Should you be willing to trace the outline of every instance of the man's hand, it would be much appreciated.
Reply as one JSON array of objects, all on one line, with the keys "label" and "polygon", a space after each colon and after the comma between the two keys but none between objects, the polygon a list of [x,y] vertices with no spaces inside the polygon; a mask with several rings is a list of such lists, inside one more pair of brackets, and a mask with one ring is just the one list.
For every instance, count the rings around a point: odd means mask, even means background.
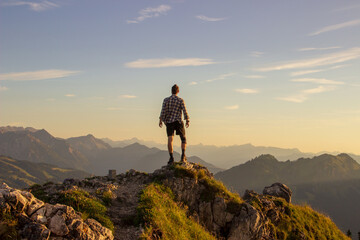
[{"label": "man's hand", "polygon": [[189,120],[186,120],[186,128],[190,127],[189,126]]},{"label": "man's hand", "polygon": [[159,127],[162,128],[162,124],[163,125],[161,120],[159,120]]}]

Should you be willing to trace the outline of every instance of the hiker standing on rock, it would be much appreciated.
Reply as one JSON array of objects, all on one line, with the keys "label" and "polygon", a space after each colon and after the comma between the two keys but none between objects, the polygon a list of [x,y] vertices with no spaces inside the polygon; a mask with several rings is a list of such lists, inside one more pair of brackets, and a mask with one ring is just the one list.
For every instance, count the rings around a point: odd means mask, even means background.
[{"label": "hiker standing on rock", "polygon": [[186,140],[184,124],[181,118],[182,113],[183,113],[187,129],[189,126],[189,117],[186,109],[184,100],[176,95],[179,93],[179,88],[176,84],[171,88],[172,95],[164,99],[161,112],[159,119],[159,127],[161,128],[164,121],[166,128],[168,139],[168,149],[170,157],[168,164],[174,164],[173,151],[173,145],[174,131],[176,131],[176,135],[179,135],[182,143],[181,145],[182,153],[180,162],[186,162],[187,160],[185,154],[186,144]]}]

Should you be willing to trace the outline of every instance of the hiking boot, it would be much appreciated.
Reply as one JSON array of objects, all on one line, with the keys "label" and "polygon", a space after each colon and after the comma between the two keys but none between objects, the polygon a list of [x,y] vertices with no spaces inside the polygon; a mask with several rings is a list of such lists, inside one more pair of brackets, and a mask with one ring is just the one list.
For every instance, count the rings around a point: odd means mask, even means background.
[{"label": "hiking boot", "polygon": [[174,164],[174,158],[172,157],[171,156],[168,162],[168,165],[170,165]]},{"label": "hiking boot", "polygon": [[182,163],[186,163],[187,161],[187,159],[185,155],[182,155],[181,158],[180,162]]}]

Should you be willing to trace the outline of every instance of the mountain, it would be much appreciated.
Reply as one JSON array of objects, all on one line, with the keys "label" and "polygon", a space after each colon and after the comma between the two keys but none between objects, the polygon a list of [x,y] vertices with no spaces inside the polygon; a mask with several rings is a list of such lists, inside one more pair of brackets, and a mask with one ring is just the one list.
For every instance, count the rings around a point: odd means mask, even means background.
[{"label": "mountain", "polygon": [[34,184],[43,184],[50,181],[57,183],[61,182],[67,178],[80,178],[80,179],[91,176],[90,174],[79,170],[60,168],[56,166],[44,163],[32,163],[34,162],[16,160],[9,157],[0,156],[0,182],[5,182],[10,186],[16,188],[23,188],[28,187]]},{"label": "mountain", "polygon": [[344,230],[351,229],[354,233],[359,231],[357,224],[360,220],[360,211],[358,203],[360,200],[360,165],[347,154],[340,154],[336,156],[328,154],[324,154],[311,158],[301,158],[295,161],[280,162],[274,157],[270,155],[262,155],[252,160],[222,172],[217,173],[215,177],[224,182],[226,186],[242,194],[247,189],[252,189],[256,191],[260,191],[264,185],[268,185],[274,182],[282,182],[289,186],[293,191],[293,196],[294,202],[310,204],[318,210],[327,214]]},{"label": "mountain", "polygon": [[56,138],[51,135],[45,130],[36,130],[27,128],[25,129],[18,128],[14,131],[4,130],[4,127],[0,133],[0,155],[10,156],[15,159],[22,159],[38,163],[42,162],[65,168],[73,168],[83,170],[89,169],[89,163],[86,157],[71,147],[65,140]]},{"label": "mountain", "polygon": [[115,148],[118,147],[125,147],[132,144],[137,143],[144,145],[150,148],[154,148],[153,147],[163,150],[167,150],[167,145],[165,144],[158,143],[154,141],[148,141],[139,139],[134,137],[134,138],[123,140],[121,140],[115,141],[108,138],[106,138],[100,139]]},{"label": "mountain", "polygon": [[80,152],[87,157],[90,158],[99,153],[100,151],[105,150],[112,148],[110,145],[101,140],[94,137],[94,136],[90,134],[86,136],[75,137],[66,139],[66,140],[72,147],[73,148]]},{"label": "mountain", "polygon": [[300,206],[291,203],[291,190],[285,185],[278,183],[264,189],[265,194],[259,194],[250,191],[242,198],[226,189],[222,183],[215,180],[206,168],[196,164],[176,164],[169,166],[165,166],[151,173],[143,173],[134,170],[118,175],[113,178],[103,177],[95,177],[80,181],[73,179],[68,179],[62,184],[46,184],[42,186],[35,186],[30,189],[31,193],[10,188],[4,184],[0,185],[0,198],[6,207],[0,214],[3,220],[0,237],[12,235],[14,239],[20,238],[35,239],[47,239],[50,234],[52,238],[72,239],[172,239],[181,240],[194,239],[205,240],[226,239],[230,240],[243,239],[329,239],[344,240],[348,239],[329,218],[315,211],[308,206]]},{"label": "mountain", "polygon": [[[301,158],[295,161],[280,162],[273,155],[262,155],[252,160],[222,172],[216,173],[216,178],[221,180],[226,184],[235,188],[239,192],[243,192],[247,188],[258,190],[263,186],[275,182],[282,182],[288,185],[323,182],[353,179],[360,178],[360,165],[347,154],[340,154],[336,156],[326,154],[310,158]],[[248,183],[244,180],[249,180],[249,183]]]}]

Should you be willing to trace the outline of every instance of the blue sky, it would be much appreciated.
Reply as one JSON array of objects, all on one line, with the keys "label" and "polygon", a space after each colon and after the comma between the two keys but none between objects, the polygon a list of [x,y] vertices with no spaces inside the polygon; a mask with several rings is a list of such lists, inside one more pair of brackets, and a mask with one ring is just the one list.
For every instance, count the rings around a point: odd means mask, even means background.
[{"label": "blue sky", "polygon": [[109,137],[113,139],[124,139],[134,137],[161,142],[166,140],[165,130],[157,127],[158,117],[163,98],[170,94],[170,87],[176,82],[180,87],[180,95],[186,102],[191,119],[191,125],[187,132],[190,145],[199,143],[221,145],[241,144],[250,142],[257,145],[299,148],[304,151],[341,151],[358,153],[357,137],[360,133],[360,1],[237,1],[202,0],[193,1],[179,0],[167,1],[131,0],[115,1],[83,0],[41,1],[0,0],[0,125],[17,125],[44,128],[56,136],[67,137],[91,133],[98,137]]}]

